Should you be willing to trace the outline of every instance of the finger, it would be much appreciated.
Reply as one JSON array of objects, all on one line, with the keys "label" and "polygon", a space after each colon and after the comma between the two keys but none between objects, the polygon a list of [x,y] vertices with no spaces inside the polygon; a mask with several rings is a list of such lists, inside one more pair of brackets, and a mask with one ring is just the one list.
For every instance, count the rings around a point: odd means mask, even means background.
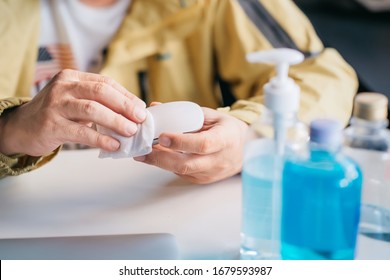
[{"label": "finger", "polygon": [[151,108],[153,106],[155,106],[163,103],[160,102],[154,101],[150,103]]},{"label": "finger", "polygon": [[221,114],[224,114],[215,110],[205,107],[200,108],[202,109],[204,116],[204,124],[206,125],[213,124],[219,122],[221,118]]},{"label": "finger", "polygon": [[226,140],[221,137],[219,131],[219,127],[214,128],[209,130],[203,131],[196,133],[176,134],[172,134],[164,133],[159,136],[159,144],[162,146],[173,150],[204,155],[207,154],[215,153],[221,150],[225,145]]},{"label": "finger", "polygon": [[124,136],[131,136],[135,134],[137,130],[137,125],[121,115],[114,112],[101,104],[94,101],[86,100],[75,99],[68,102],[64,109],[66,110],[61,114],[66,118],[75,121],[85,123],[92,122],[102,126],[110,129]]},{"label": "finger", "polygon": [[146,106],[145,102],[133,94],[131,93],[124,87],[113,79],[99,74],[88,73],[82,72],[78,72],[79,77],[80,81],[92,81],[94,82],[107,84],[111,86],[119,92],[125,96],[130,99],[135,103],[136,103],[140,106],[145,108]]},{"label": "finger", "polygon": [[73,122],[67,121],[62,132],[60,136],[63,140],[62,142],[66,142],[77,143],[103,149],[112,152],[117,150],[120,146],[120,142],[117,140],[109,136],[100,133],[87,126],[81,125]]},{"label": "finger", "polygon": [[195,173],[199,173],[209,167],[205,163],[207,162],[204,157],[198,155],[181,153],[170,150],[160,149],[155,148],[150,154],[143,156],[134,158],[136,161],[140,161],[148,164],[156,166],[165,170],[170,171],[177,174],[184,175],[190,175]]},{"label": "finger", "polygon": [[58,79],[59,79],[71,81],[86,81],[102,83],[110,85],[121,93],[129,98],[134,99],[134,101],[144,105],[146,107],[146,103],[131,93],[125,88],[113,79],[103,75],[99,74],[84,72],[79,71],[70,69],[66,69],[61,71],[56,75],[57,80]]},{"label": "finger", "polygon": [[141,122],[145,120],[146,114],[145,110],[146,106],[145,102],[140,99],[128,91],[122,86],[114,80],[108,77],[96,74],[81,72],[73,70],[64,70],[57,74],[55,80],[71,81],[70,86],[74,85],[73,81],[82,82],[80,83],[76,83],[77,87],[74,93],[77,98],[85,98],[98,101],[103,104],[121,114],[134,121]]},{"label": "finger", "polygon": [[118,113],[135,122],[139,123],[144,121],[146,117],[146,110],[144,104],[134,103],[132,99],[128,98],[120,93],[115,89],[109,85],[103,83],[91,82],[84,82],[82,83],[77,83],[75,88],[72,92],[72,96],[78,99],[84,99],[93,100],[104,105],[117,113]]},{"label": "finger", "polygon": [[178,134],[166,133],[162,133],[159,137],[159,144],[164,147],[174,150],[181,151],[189,153],[202,154],[209,154],[214,153],[219,151],[225,147],[226,139],[220,136],[224,134],[222,134],[221,127],[215,124],[219,122],[221,118],[220,113],[214,110],[208,108],[202,107],[204,115],[204,125],[201,131],[194,133]]}]

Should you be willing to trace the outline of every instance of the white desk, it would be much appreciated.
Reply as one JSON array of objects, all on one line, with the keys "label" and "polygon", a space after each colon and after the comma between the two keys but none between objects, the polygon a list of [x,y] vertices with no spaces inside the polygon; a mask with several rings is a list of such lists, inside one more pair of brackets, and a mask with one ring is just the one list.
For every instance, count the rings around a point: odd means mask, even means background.
[{"label": "white desk", "polygon": [[[180,257],[184,259],[237,259],[239,255],[241,208],[241,181],[239,175],[211,185],[192,185],[182,180],[173,174],[129,159],[114,160],[110,159],[98,159],[98,150],[81,150],[79,151],[63,151],[50,163],[35,171],[16,177],[11,177],[0,180],[0,238],[93,235],[142,233],[171,233],[176,237],[179,248]],[[390,259],[390,243],[375,240],[361,236],[359,240],[358,259]]]}]

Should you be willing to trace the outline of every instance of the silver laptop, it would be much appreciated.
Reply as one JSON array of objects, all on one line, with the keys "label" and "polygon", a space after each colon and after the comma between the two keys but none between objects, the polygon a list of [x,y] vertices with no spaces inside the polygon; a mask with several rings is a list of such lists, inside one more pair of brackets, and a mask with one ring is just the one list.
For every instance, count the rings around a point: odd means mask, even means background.
[{"label": "silver laptop", "polygon": [[143,260],[178,259],[178,250],[176,240],[173,235],[164,233],[155,233],[151,234],[108,235],[102,236],[82,236],[60,237],[30,238],[0,239],[0,259],[5,260],[103,260]]}]

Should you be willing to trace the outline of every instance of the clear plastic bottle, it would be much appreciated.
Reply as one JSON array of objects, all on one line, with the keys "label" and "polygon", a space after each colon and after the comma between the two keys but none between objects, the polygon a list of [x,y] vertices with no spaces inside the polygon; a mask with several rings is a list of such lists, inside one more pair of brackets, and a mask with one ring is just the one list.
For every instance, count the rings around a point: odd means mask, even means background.
[{"label": "clear plastic bottle", "polygon": [[387,117],[388,113],[388,100],[385,95],[378,93],[361,93],[356,96],[355,101],[353,115],[350,122],[350,126],[346,129],[344,134],[347,153],[360,164],[364,175],[360,228],[361,233],[374,238],[382,240],[390,241],[390,131],[387,129],[388,123]]},{"label": "clear plastic bottle", "polygon": [[362,174],[359,165],[342,152],[342,127],[337,121],[329,120],[314,120],[310,127],[310,141],[308,153],[305,157],[292,157],[286,160],[283,171],[282,188],[283,195],[282,199],[281,252],[283,259],[298,259],[302,260],[319,259],[354,259],[360,211],[362,180]]},{"label": "clear plastic bottle", "polygon": [[280,259],[280,175],[283,162],[283,155],[304,146],[308,139],[307,126],[297,120],[297,113],[299,106],[299,88],[292,79],[287,77],[288,69],[288,64],[298,63],[304,59],[301,53],[287,49],[276,49],[270,51],[262,52],[251,61],[256,62],[269,62],[277,64],[277,76],[270,81],[264,88],[267,111],[255,122],[251,125],[248,136],[251,140],[247,144],[245,149],[242,176],[242,221],[240,259]]}]

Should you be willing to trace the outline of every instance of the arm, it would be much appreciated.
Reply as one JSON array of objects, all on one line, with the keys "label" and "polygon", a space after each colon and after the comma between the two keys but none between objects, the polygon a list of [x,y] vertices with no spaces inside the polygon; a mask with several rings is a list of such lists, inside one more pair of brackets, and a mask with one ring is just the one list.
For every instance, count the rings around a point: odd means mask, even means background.
[{"label": "arm", "polygon": [[[70,70],[64,70],[55,76],[51,81],[34,99],[26,103],[15,101],[13,109],[8,106],[8,110],[0,116],[0,164],[1,168],[0,176],[15,175],[35,168],[46,162],[61,145],[68,142],[79,143],[111,151],[119,149],[119,143],[116,139],[99,133],[90,126],[95,123],[111,129],[124,136],[131,136],[137,131],[137,124],[145,120],[145,103],[130,93],[114,81],[104,76]],[[45,160],[40,157],[44,155],[48,155]],[[8,104],[4,99],[1,104]]]},{"label": "arm", "polygon": [[[22,154],[18,154],[10,156],[8,156],[0,152],[0,178],[9,175],[18,175],[29,171],[39,167],[52,159],[56,155],[59,150],[59,148],[44,157],[34,157]],[[2,138],[8,137],[3,133],[3,129],[5,122],[5,115],[11,110],[29,101],[29,98],[9,98],[0,100],[0,134]]]}]

